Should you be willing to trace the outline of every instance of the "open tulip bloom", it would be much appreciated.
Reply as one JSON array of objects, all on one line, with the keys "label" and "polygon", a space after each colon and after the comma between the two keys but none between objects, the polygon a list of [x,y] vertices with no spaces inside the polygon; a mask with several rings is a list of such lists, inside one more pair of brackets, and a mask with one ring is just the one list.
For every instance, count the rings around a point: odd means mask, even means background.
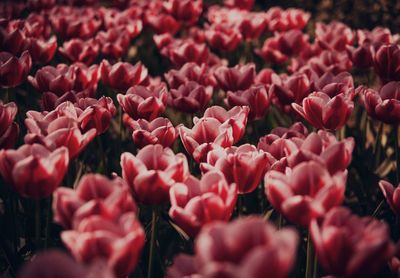
[{"label": "open tulip bloom", "polygon": [[[0,0],[0,277],[43,278],[63,277],[102,278],[183,278],[400,277],[400,40],[396,1],[375,1],[373,6],[358,0],[355,6],[349,1],[295,0],[292,5],[305,8],[279,7],[260,0],[28,0],[24,1]],[[335,2],[334,13],[330,11],[325,2]]]}]

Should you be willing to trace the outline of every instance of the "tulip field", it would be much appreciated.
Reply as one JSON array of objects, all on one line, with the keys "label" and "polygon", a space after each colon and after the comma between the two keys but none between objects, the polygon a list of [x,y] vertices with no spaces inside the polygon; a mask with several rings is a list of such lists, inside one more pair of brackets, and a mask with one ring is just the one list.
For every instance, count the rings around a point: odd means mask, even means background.
[{"label": "tulip field", "polygon": [[382,0],[359,11],[347,1],[337,1],[350,5],[343,15],[331,7],[332,13],[320,12],[333,1],[281,1],[237,0],[3,0],[0,7],[0,277],[43,278],[251,278],[318,277],[361,278],[400,277],[400,34],[400,3]]}]

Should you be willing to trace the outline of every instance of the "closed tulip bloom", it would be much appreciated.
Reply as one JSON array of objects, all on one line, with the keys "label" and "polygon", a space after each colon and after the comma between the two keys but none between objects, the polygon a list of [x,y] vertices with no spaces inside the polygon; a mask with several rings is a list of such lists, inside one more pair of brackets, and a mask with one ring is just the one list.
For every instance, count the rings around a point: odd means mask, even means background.
[{"label": "closed tulip bloom", "polygon": [[192,25],[196,23],[199,17],[202,12],[203,8],[202,6],[203,2],[202,0],[168,0],[163,3],[163,7],[164,7],[166,11],[179,21],[183,22],[188,25]]},{"label": "closed tulip bloom", "polygon": [[245,65],[238,65],[232,68],[224,67],[220,67],[215,70],[214,74],[220,88],[226,91],[232,91],[245,90],[249,88],[253,84],[256,75],[255,68],[255,64],[249,64]]},{"label": "closed tulip bloom", "polygon": [[18,110],[16,103],[12,102],[5,104],[0,100],[0,149],[7,149],[13,147],[17,140],[19,132],[19,126],[14,120]]},{"label": "closed tulip bloom", "polygon": [[311,16],[311,14],[300,9],[292,8],[287,9],[283,10],[279,7],[272,7],[267,11],[266,16],[266,20],[268,23],[268,29],[271,31],[287,31],[293,29],[298,29],[300,30],[304,28],[308,22]]},{"label": "closed tulip bloom", "polygon": [[160,144],[164,147],[169,147],[173,144],[179,134],[168,118],[164,118],[160,117],[150,121],[144,119],[140,119],[136,121],[131,118],[125,114],[124,117],[124,122],[133,130],[132,135],[133,142],[140,148],[142,148],[147,145],[151,145]]},{"label": "closed tulip bloom", "polygon": [[388,124],[396,124],[400,122],[400,82],[396,81],[393,81],[388,83],[381,87],[378,91],[361,86],[357,89],[363,96],[363,102],[369,116],[373,118]]},{"label": "closed tulip bloom", "polygon": [[331,49],[339,51],[345,51],[347,45],[352,45],[354,38],[354,33],[349,27],[342,23],[337,21],[333,21],[332,23],[326,24],[318,22],[315,29],[316,39],[317,43],[324,49]]},{"label": "closed tulip bloom", "polygon": [[[291,271],[295,263],[297,247],[299,238],[295,230],[288,227],[277,231],[273,225],[258,217],[248,217],[244,218],[240,218],[230,223],[216,222],[208,225],[202,229],[195,242],[195,256],[186,256],[180,255],[175,259],[174,263],[168,271],[168,277],[172,278],[185,277],[227,277],[231,278],[248,277],[258,278],[267,277],[273,277],[280,278],[287,277]],[[178,274],[185,274],[189,276],[181,276]]]},{"label": "closed tulip bloom", "polygon": [[96,36],[96,40],[100,47],[101,53],[105,56],[110,57],[116,59],[121,58],[128,50],[130,43],[130,37],[128,32],[125,31],[127,30],[124,26],[115,27],[111,28],[106,31],[102,31],[98,32]]},{"label": "closed tulip bloom", "polygon": [[26,48],[29,52],[31,56],[34,63],[38,63],[45,64],[51,61],[53,58],[57,49],[57,41],[55,35],[47,40],[36,38],[27,38],[26,41]]},{"label": "closed tulip bloom", "polygon": [[67,59],[71,62],[81,62],[87,65],[91,65],[99,55],[99,46],[97,42],[93,40],[94,39],[85,41],[80,39],[71,39],[71,40],[64,42],[63,46],[58,49],[61,55]]},{"label": "closed tulip bloom", "polygon": [[295,103],[292,104],[292,108],[301,116],[316,128],[321,128],[329,130],[335,130],[339,129],[345,125],[354,108],[354,102],[342,94],[337,95],[332,98],[322,92],[314,92],[304,99],[303,98],[302,106]]},{"label": "closed tulip bloom", "polygon": [[360,46],[356,48],[349,46],[346,47],[347,52],[349,55],[354,67],[361,68],[369,68],[373,66],[373,62],[374,52],[373,46],[367,43],[365,43]]},{"label": "closed tulip bloom", "polygon": [[35,198],[41,198],[48,197],[61,183],[67,170],[69,161],[68,149],[64,147],[57,148],[53,151],[49,151],[46,147],[36,144],[31,145],[24,145],[16,150],[0,150],[0,173],[5,181],[22,197]]},{"label": "closed tulip bloom", "polygon": [[253,86],[246,90],[233,92],[228,92],[227,97],[227,102],[231,107],[237,105],[248,106],[250,109],[249,115],[249,119],[256,120],[264,117],[268,110],[270,104],[270,100],[268,92],[263,84],[258,86]]},{"label": "closed tulip bloom", "polygon": [[375,49],[380,47],[381,45],[386,44],[390,44],[394,43],[399,39],[395,37],[397,36],[391,33],[390,29],[379,26],[376,27],[371,30],[363,29],[361,29],[357,30],[357,41],[359,45],[366,43],[373,45]]},{"label": "closed tulip bloom", "polygon": [[156,145],[149,145],[140,150],[136,156],[126,152],[121,155],[122,176],[132,189],[134,197],[138,202],[149,205],[155,205],[164,204],[169,202],[169,189],[177,182],[184,182],[189,174],[187,158],[182,154],[175,155],[171,149],[165,148],[161,145]]},{"label": "closed tulip bloom", "polygon": [[189,81],[188,83],[180,85],[178,89],[171,89],[168,102],[173,107],[181,111],[188,113],[194,113],[205,109],[211,99],[213,91],[213,88],[210,86],[205,87],[193,81]]},{"label": "closed tulip bloom", "polygon": [[391,81],[400,81],[400,47],[396,44],[391,44],[387,45],[384,45],[379,48],[376,53],[374,57],[374,65],[375,71],[380,78],[383,84],[387,83]]},{"label": "closed tulip bloom", "polygon": [[99,174],[87,174],[82,177],[75,189],[61,187],[56,190],[53,195],[53,204],[54,221],[62,226],[66,229],[72,229],[77,228],[82,220],[94,215],[101,215],[113,219],[117,219],[123,214],[129,212],[137,213],[137,207],[131,196],[129,187],[124,180],[118,177],[111,180]]},{"label": "closed tulip bloom", "polygon": [[86,264],[91,263],[97,260],[105,260],[107,264],[114,272],[117,277],[125,277],[134,270],[145,242],[145,234],[143,229],[134,212],[129,212],[121,215],[118,219],[114,220],[102,215],[95,215],[84,218],[74,230],[69,230],[61,232],[61,238],[63,242],[73,255],[78,261]]},{"label": "closed tulip bloom", "polygon": [[177,69],[172,69],[165,74],[164,76],[168,84],[171,89],[178,89],[180,85],[186,84],[190,81],[194,81],[201,85],[206,86],[216,86],[216,81],[209,67],[206,64],[198,65],[192,62],[190,62],[185,64],[181,68]]},{"label": "closed tulip bloom", "polygon": [[146,11],[144,18],[145,23],[149,26],[158,34],[160,34],[169,33],[173,35],[177,33],[180,29],[181,25],[174,17],[168,14],[155,12],[151,11]]},{"label": "closed tulip bloom", "polygon": [[202,43],[197,43],[190,39],[175,39],[169,44],[163,48],[160,51],[163,56],[167,57],[174,66],[178,68],[189,62],[193,62],[199,65],[203,64],[208,62],[210,55],[209,49],[206,44]]},{"label": "closed tulip bloom", "polygon": [[389,228],[386,223],[370,217],[360,217],[351,213],[351,211],[343,207],[335,208],[328,212],[323,220],[319,224],[316,219],[311,222],[310,227],[310,232],[320,264],[328,273],[338,277],[371,277],[382,268],[385,263],[390,259],[395,250],[394,245],[391,240]]},{"label": "closed tulip bloom", "polygon": [[67,253],[55,249],[53,250],[48,250],[37,253],[32,261],[26,262],[17,276],[21,278],[50,278],[58,276],[62,273],[63,278],[77,278],[75,277],[88,278],[94,277],[103,278],[114,278],[115,276],[112,270],[103,262],[95,262],[87,266],[82,265],[77,262]]},{"label": "closed tulip bloom", "polygon": [[134,86],[130,88],[125,94],[118,94],[117,99],[119,103],[125,112],[132,118],[136,120],[142,118],[150,121],[160,116],[165,110],[168,97],[166,87],[162,84],[153,88],[147,88],[143,86]]},{"label": "closed tulip bloom", "polygon": [[347,176],[347,171],[341,172],[331,175],[323,165],[313,161],[301,163],[285,174],[277,171],[270,171],[265,176],[265,191],[268,199],[274,208],[290,221],[307,228],[312,219],[320,218],[333,207],[338,206],[343,202]]},{"label": "closed tulip bloom", "polygon": [[3,88],[13,88],[21,84],[25,80],[28,75],[32,65],[32,60],[30,55],[28,51],[24,51],[19,58],[7,52],[0,52],[0,86]]},{"label": "closed tulip bloom", "polygon": [[390,182],[383,180],[379,181],[379,186],[387,202],[392,210],[396,215],[400,215],[400,190],[399,186],[395,187]]},{"label": "closed tulip bloom", "polygon": [[264,175],[274,160],[267,152],[257,150],[255,146],[248,144],[246,144],[239,147],[232,147],[225,150],[216,150],[209,152],[207,159],[207,163],[203,163],[199,166],[203,172],[208,172],[214,169],[222,172],[229,183],[234,183],[237,185],[239,194],[245,194],[254,191],[261,182]]},{"label": "closed tulip bloom", "polygon": [[125,92],[131,87],[137,85],[145,85],[147,81],[147,76],[148,72],[146,67],[141,64],[140,62],[134,65],[124,62],[119,62],[111,66],[107,60],[103,60],[100,66],[100,71],[102,80],[105,85],[109,86],[113,89]]},{"label": "closed tulip bloom", "polygon": [[311,91],[311,85],[310,80],[306,74],[296,73],[287,78],[280,78],[282,79],[275,78],[275,82],[271,86],[269,91],[271,96],[275,98],[275,103],[276,103],[282,106],[290,105],[293,102],[297,103],[301,103],[304,98],[308,96]]},{"label": "closed tulip bloom", "polygon": [[230,52],[236,49],[241,41],[242,40],[242,36],[239,30],[235,29],[228,25],[211,25],[205,32],[205,34],[207,41],[212,48],[218,49],[222,51],[226,51]]},{"label": "closed tulip bloom", "polygon": [[203,225],[218,220],[225,221],[229,220],[234,209],[237,197],[237,186],[234,184],[229,185],[225,179],[224,175],[217,171],[211,171],[202,176],[201,181],[191,175],[184,183],[177,183],[171,188],[170,193],[171,207],[169,211],[169,215],[173,221],[189,235],[193,237],[197,235]]}]

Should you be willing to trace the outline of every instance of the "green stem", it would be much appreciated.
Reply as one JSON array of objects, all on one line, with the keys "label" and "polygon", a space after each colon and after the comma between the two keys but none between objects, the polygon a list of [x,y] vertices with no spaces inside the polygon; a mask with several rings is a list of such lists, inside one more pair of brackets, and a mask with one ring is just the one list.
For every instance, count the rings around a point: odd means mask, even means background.
[{"label": "green stem", "polygon": [[313,246],[311,240],[311,236],[310,232],[308,232],[307,243],[307,250],[306,267],[305,278],[313,278],[314,274],[313,275],[315,255],[313,248]]},{"label": "green stem", "polygon": [[283,217],[281,213],[279,213],[278,220],[278,229],[279,231],[282,227],[283,221]]},{"label": "green stem", "polygon": [[374,147],[375,161],[375,168],[377,168],[378,167],[380,163],[381,151],[381,139],[383,131],[383,124],[381,121],[379,124],[378,132],[376,138]]},{"label": "green stem", "polygon": [[40,199],[36,200],[35,201],[35,239],[37,246],[38,249],[40,245],[41,221],[41,214]]},{"label": "green stem", "polygon": [[50,196],[47,201],[46,199],[47,205],[46,223],[45,228],[45,237],[44,248],[47,249],[49,242],[51,230],[52,211],[52,199]]},{"label": "green stem", "polygon": [[157,207],[153,207],[151,225],[151,231],[150,246],[149,259],[147,277],[150,278],[154,276],[152,276],[153,272],[153,265],[154,255],[156,240],[157,219],[158,215]]}]

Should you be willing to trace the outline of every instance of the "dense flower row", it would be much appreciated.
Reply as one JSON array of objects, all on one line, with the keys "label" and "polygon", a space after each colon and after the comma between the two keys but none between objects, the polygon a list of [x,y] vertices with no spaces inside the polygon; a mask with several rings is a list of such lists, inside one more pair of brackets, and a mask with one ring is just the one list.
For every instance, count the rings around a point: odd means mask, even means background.
[{"label": "dense flower row", "polygon": [[[374,152],[376,162],[370,170],[379,170],[384,129],[393,130],[396,164],[380,177],[379,187],[396,218],[400,213],[399,179],[391,181],[391,169],[399,174],[398,127],[400,120],[400,55],[399,36],[382,27],[371,30],[353,30],[342,22],[316,23],[313,40],[303,30],[312,16],[303,10],[274,7],[264,11],[254,9],[255,0],[225,0],[223,5],[210,5],[200,0],[109,1],[105,8],[94,0],[29,0],[24,4],[0,3],[0,86],[4,92],[0,107],[0,174],[5,185],[0,197],[3,202],[17,193],[17,203],[0,210],[1,219],[15,218],[20,208],[30,216],[23,204],[27,199],[37,203],[35,251],[47,245],[49,224],[42,240],[41,215],[53,220],[64,229],[57,235],[74,259],[56,250],[41,254],[21,270],[21,277],[52,277],[61,271],[68,277],[123,277],[145,271],[148,277],[278,277],[287,277],[292,273],[316,271],[334,277],[369,277],[381,271],[387,262],[396,277],[400,272],[400,258],[395,242],[398,238],[398,224],[386,223],[371,216],[358,216],[368,196],[349,185],[355,180],[356,167],[349,168],[354,158],[367,151],[368,130],[361,130],[363,141],[346,135],[346,129],[357,129],[360,123],[349,125],[356,113],[363,113],[379,125]],[[179,233],[185,244],[176,241],[173,248],[193,253],[164,258],[157,237],[157,224],[168,225],[172,242]],[[305,232],[309,235],[307,241],[307,266],[296,266],[304,261],[299,256]],[[244,216],[250,200],[261,215]],[[40,211],[40,203],[52,201],[52,213]],[[168,265],[164,274],[153,265],[157,259],[161,271]],[[156,70],[146,63],[146,59],[158,65]],[[309,266],[315,256],[319,267]],[[383,200],[372,216],[382,208]],[[271,222],[275,216],[278,228]]]}]

